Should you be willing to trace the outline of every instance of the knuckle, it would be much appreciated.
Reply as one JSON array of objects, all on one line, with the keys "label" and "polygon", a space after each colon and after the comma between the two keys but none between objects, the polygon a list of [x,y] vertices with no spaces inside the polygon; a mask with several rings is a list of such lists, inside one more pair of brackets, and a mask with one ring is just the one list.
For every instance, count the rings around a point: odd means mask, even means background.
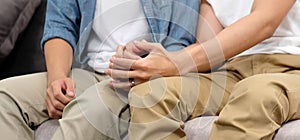
[{"label": "knuckle", "polygon": [[59,94],[56,92],[54,92],[53,95],[56,99],[57,98],[59,97]]},{"label": "knuckle", "polygon": [[52,82],[50,85],[51,87],[55,87],[56,86],[56,82]]},{"label": "knuckle", "polygon": [[54,119],[58,119],[57,114],[53,113],[50,115],[49,113],[49,117]]},{"label": "knuckle", "polygon": [[141,67],[146,66],[144,65],[145,61],[146,60],[138,60],[134,62],[136,66],[137,65]]},{"label": "knuckle", "polygon": [[60,103],[56,101],[54,101],[53,104],[53,106],[57,108],[60,107]]},{"label": "knuckle", "polygon": [[48,111],[48,114],[50,118],[53,118],[54,114],[53,116],[52,112]]},{"label": "knuckle", "polygon": [[51,117],[55,116],[54,115],[54,111],[51,107],[49,108],[48,106],[48,115]]},{"label": "knuckle", "polygon": [[140,63],[137,62],[138,66],[139,65],[145,70],[149,69],[148,66],[149,68],[149,64],[145,61]]},{"label": "knuckle", "polygon": [[149,79],[148,76],[149,78],[149,74],[145,72],[142,72],[141,75],[141,79]]},{"label": "knuckle", "polygon": [[50,118],[58,119],[59,117],[59,113],[54,109],[50,110],[48,110],[48,114]]},{"label": "knuckle", "polygon": [[71,102],[73,100],[71,98],[67,98],[65,102],[63,103],[66,104],[67,104]]}]

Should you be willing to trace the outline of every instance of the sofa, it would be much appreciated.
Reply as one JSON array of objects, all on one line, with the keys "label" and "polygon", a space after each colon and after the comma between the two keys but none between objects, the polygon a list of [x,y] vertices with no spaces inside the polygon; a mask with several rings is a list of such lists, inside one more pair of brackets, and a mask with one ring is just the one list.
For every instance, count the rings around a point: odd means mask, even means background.
[{"label": "sofa", "polygon": [[[212,126],[214,122],[218,117],[216,116],[203,116],[189,121],[185,123],[185,125],[184,132],[185,130],[187,136],[187,140],[209,140],[209,137]],[[300,127],[300,120],[295,120],[285,124],[277,131],[275,137],[272,139],[277,140],[298,140],[300,139],[300,135],[299,131]],[[39,127],[35,132],[35,136],[36,140],[50,140],[53,134],[57,128],[58,128],[59,124],[58,120],[48,120],[40,126]],[[127,137],[126,137],[122,140],[126,140],[129,138]]]},{"label": "sofa", "polygon": [[41,38],[43,34],[43,28],[46,6],[46,0],[0,0],[0,18],[1,16],[0,25],[0,80],[8,77],[26,74],[37,72],[41,72],[46,70],[44,57],[39,46]]},{"label": "sofa", "polygon": [[[18,27],[16,33],[9,37],[10,44],[8,42],[9,47],[5,46],[3,50],[3,43],[5,39],[0,40],[0,79],[8,78],[8,77],[32,73],[37,72],[41,72],[46,70],[45,63],[41,50],[39,46],[42,35],[45,15],[46,4],[46,0],[27,0],[32,2],[23,7],[32,8],[31,15],[30,12],[26,15],[28,19],[23,19],[19,25],[23,25],[23,28]],[[187,122],[184,129],[187,135],[187,140],[205,140],[209,139],[210,132],[213,122],[219,117],[215,116],[204,116],[191,120]],[[274,140],[295,140],[300,139],[300,120],[296,120],[287,123],[282,126],[276,133]],[[58,120],[50,119],[41,124],[35,131],[35,140],[49,140],[59,125]],[[15,0],[1,0],[0,5],[0,16],[2,16],[1,11],[1,5],[8,3]],[[3,36],[3,31],[1,31],[4,27],[9,25],[0,25],[0,38],[2,34]],[[13,22],[17,22],[21,20],[17,18],[18,19]],[[10,33],[13,31],[5,31]],[[20,13],[23,10],[19,10]],[[25,2],[26,0],[21,1]]]}]

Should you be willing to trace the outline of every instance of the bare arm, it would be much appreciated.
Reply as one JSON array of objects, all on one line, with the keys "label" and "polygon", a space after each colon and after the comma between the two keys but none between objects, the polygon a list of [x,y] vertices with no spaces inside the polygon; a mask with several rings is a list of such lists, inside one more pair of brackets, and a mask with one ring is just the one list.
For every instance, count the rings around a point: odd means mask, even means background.
[{"label": "bare arm", "polygon": [[61,118],[62,113],[63,109],[71,100],[74,96],[74,84],[72,79],[68,78],[71,68],[73,55],[73,51],[71,46],[65,41],[61,39],[57,38],[49,40],[45,43],[44,48],[46,62],[48,75],[48,84],[46,100],[46,104],[48,111],[50,117],[58,119]]},{"label": "bare arm", "polygon": [[[250,48],[256,44],[270,37],[274,32],[295,2],[295,0],[255,0],[250,14],[236,22],[230,26],[222,30],[219,30],[222,28],[216,19],[214,14],[210,13],[214,11],[212,11],[210,6],[206,0],[203,0],[201,8],[202,8],[201,14],[211,27],[212,27],[216,34],[216,36],[201,43],[195,44],[190,46],[185,49],[192,56],[195,63],[199,72],[209,71],[211,68],[236,55]],[[190,67],[188,71],[195,68]],[[201,32],[198,37],[201,38]]]},{"label": "bare arm", "polygon": [[[155,43],[141,42],[135,43],[135,44],[139,50],[145,50],[146,52],[150,52],[148,56],[144,58],[136,60],[117,57],[111,60],[110,69],[106,70],[106,73],[114,78],[134,78],[136,82],[135,84],[144,82],[158,75],[161,76],[173,76],[182,75],[191,72],[206,72],[218,66],[228,59],[252,47],[256,44],[270,37],[274,32],[295,2],[295,0],[255,0],[250,14],[231,25],[229,27],[223,28],[216,17],[211,7],[206,0],[201,0],[201,8],[197,36],[198,41],[182,50],[175,52],[166,52],[160,44]],[[119,68],[131,69],[132,71],[125,71]],[[118,83],[112,86],[117,87]]]},{"label": "bare arm", "polygon": [[200,13],[198,21],[197,31],[196,38],[197,36],[197,41],[198,43],[207,41],[208,40],[216,36],[216,34],[217,34],[223,30],[224,28],[219,21],[215,15],[215,14],[212,8],[207,2],[206,0],[202,0],[200,9]]},{"label": "bare arm", "polygon": [[68,77],[70,72],[72,63],[73,51],[70,45],[65,41],[61,39],[55,38],[56,39],[52,39],[46,42],[44,47],[46,63],[47,67],[48,77],[48,84],[57,79],[64,78]]}]

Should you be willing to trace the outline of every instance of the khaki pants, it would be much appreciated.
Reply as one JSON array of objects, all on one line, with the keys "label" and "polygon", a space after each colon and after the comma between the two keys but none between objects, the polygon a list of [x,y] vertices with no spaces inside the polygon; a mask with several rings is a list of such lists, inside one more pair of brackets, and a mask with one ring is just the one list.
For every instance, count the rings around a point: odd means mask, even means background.
[{"label": "khaki pants", "polygon": [[[47,79],[47,73],[37,73],[39,74],[34,74],[10,78],[0,81],[0,135],[1,139],[10,140],[34,140],[34,129],[40,124],[49,118],[46,108],[45,102]],[[108,136],[115,137],[125,135],[128,126],[122,124],[125,128],[119,127],[120,122],[118,118],[114,117],[113,119],[112,114],[102,115],[110,111],[105,108],[101,108],[101,106],[96,106],[101,103],[99,102],[93,105],[93,100],[85,100],[91,97],[98,97],[98,91],[97,87],[100,81],[108,78],[107,76],[101,75],[78,69],[72,70],[72,77],[75,82],[76,90],[76,99],[70,102],[64,110],[63,117],[60,121],[60,126],[53,138],[58,140],[67,139],[73,140],[92,139],[108,139]],[[109,102],[111,107],[115,104],[126,106],[128,105],[117,98],[113,102]],[[93,122],[97,122],[101,125],[94,128]],[[128,120],[129,114],[126,116],[119,116]],[[122,108],[114,108],[111,110],[117,110]],[[99,127],[104,128],[103,130],[99,131]],[[93,116],[89,115],[89,113],[93,112]],[[116,130],[120,128],[120,134]],[[104,119],[100,118],[102,117],[107,117]],[[107,86],[102,86],[107,88]],[[86,106],[91,105],[93,106]]]},{"label": "khaki pants", "polygon": [[255,55],[242,57],[234,59],[222,67],[218,71],[208,74],[191,74],[186,76],[162,78],[134,87],[129,95],[129,99],[131,115],[131,123],[129,127],[129,135],[130,139],[142,140],[161,139],[175,140],[176,139],[186,139],[185,134],[183,130],[185,121],[189,120],[202,115],[219,115],[219,119],[214,124],[210,140],[251,140],[266,139],[271,140],[276,130],[286,121],[300,118],[300,104],[300,56],[279,54],[272,55]]},{"label": "khaki pants", "polygon": [[[220,115],[219,119],[214,124],[211,137],[212,140],[243,139],[271,139],[282,123],[294,119],[299,119],[299,115],[300,95],[300,89],[297,85],[300,80],[299,62],[300,56],[286,55],[255,55],[237,58],[229,62],[217,71],[209,74],[192,73],[185,76],[160,78],[135,86],[129,94],[109,88],[106,81],[100,82],[99,76],[82,70],[73,70],[73,78],[76,83],[76,99],[69,103],[64,110],[63,117],[60,121],[60,126],[54,135],[52,139],[108,139],[112,138],[117,139],[124,136],[129,126],[129,138],[133,140],[180,139],[185,139],[184,122],[202,115]],[[0,136],[5,139],[33,139],[33,132],[31,128],[48,119],[45,109],[46,73],[6,79],[0,82]]]}]

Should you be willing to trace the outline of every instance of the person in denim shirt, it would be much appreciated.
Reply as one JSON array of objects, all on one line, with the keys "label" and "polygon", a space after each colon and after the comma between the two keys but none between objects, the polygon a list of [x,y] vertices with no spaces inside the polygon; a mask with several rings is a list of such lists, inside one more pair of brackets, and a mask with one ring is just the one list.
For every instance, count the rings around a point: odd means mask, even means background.
[{"label": "person in denim shirt", "polygon": [[[40,73],[16,77],[3,80],[0,83],[0,125],[3,129],[0,132],[0,136],[4,139],[34,139],[34,129],[43,122],[51,118],[60,119],[60,127],[55,134],[53,139],[106,139],[110,137],[117,139],[125,136],[127,132],[129,118],[125,115],[128,110],[119,109],[119,107],[126,107],[126,101],[118,105],[118,102],[111,101],[116,108],[112,113],[102,113],[107,111],[101,103],[96,101],[94,105],[89,106],[94,100],[88,101],[89,104],[80,101],[77,103],[77,97],[88,98],[92,95],[96,95],[97,91],[104,91],[107,89],[98,89],[97,86],[105,84],[99,81],[109,78],[104,72],[92,69],[88,63],[92,58],[88,57],[88,47],[91,37],[90,35],[93,30],[93,23],[96,17],[94,17],[98,0],[48,0],[44,35],[41,44],[43,50],[45,55],[47,67],[47,73]],[[195,37],[200,0],[140,0],[141,7],[144,14],[151,33],[151,42],[161,43],[167,51],[174,51],[185,47],[195,42]],[[125,95],[128,91],[121,90],[111,96],[117,96],[120,92]],[[74,61],[78,67],[78,63],[81,69],[71,68]],[[93,112],[93,116],[89,116],[89,112]],[[119,11],[119,15],[122,16],[122,11]],[[114,113],[119,115],[115,118]]]},{"label": "person in denim shirt", "polygon": [[[196,25],[198,18],[197,12],[199,9],[199,1],[195,0],[166,0],[158,1],[140,0],[142,7],[152,34],[152,42],[157,42],[162,43],[167,50],[172,51],[184,48],[186,46],[195,42],[195,37]],[[91,29],[94,16],[96,0],[70,1],[63,2],[54,0],[48,2],[46,19],[44,35],[42,41],[42,50],[46,41],[52,38],[61,38],[67,41],[73,49],[78,51],[79,61],[82,67],[85,67],[87,58],[85,56],[81,56],[86,44]],[[81,33],[79,46],[77,46],[79,38],[78,30]]]}]

